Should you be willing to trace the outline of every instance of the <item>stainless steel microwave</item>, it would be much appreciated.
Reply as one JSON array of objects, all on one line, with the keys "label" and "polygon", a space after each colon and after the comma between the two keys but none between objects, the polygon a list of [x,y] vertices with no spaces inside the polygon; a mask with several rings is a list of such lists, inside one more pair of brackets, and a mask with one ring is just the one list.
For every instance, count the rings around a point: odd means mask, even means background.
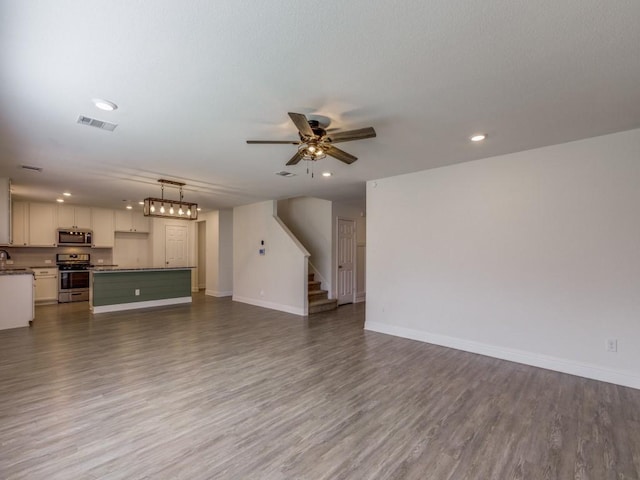
[{"label": "stainless steel microwave", "polygon": [[92,242],[92,230],[79,230],[61,229],[57,229],[57,246],[91,246]]}]

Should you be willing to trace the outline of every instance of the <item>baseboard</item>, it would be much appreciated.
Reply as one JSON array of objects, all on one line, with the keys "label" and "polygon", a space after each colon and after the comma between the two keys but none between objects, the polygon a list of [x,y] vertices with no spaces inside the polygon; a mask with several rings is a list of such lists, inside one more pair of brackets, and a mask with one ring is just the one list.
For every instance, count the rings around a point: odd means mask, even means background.
[{"label": "baseboard", "polygon": [[285,312],[301,316],[305,316],[308,314],[304,312],[304,308],[299,307],[295,307],[288,305],[284,305],[251,298],[243,297],[234,295],[232,300],[235,301],[261,307]]},{"label": "baseboard", "polygon": [[95,314],[129,310],[162,306],[190,303],[192,302],[192,296],[187,297],[182,297],[166,299],[146,301],[125,303],[123,304],[96,306],[91,307],[91,311]]},{"label": "baseboard", "polygon": [[357,292],[355,298],[355,302],[353,303],[358,303],[365,302],[366,300],[366,292]]},{"label": "baseboard", "polygon": [[234,292],[230,291],[221,291],[209,290],[205,290],[205,295],[217,297],[225,297],[232,296]]},{"label": "baseboard", "polygon": [[629,387],[640,390],[640,377],[632,372],[622,371],[606,368],[591,364],[513,349],[506,348],[427,332],[403,327],[395,326],[377,322],[365,322],[365,330],[411,339],[501,359],[532,366]]}]

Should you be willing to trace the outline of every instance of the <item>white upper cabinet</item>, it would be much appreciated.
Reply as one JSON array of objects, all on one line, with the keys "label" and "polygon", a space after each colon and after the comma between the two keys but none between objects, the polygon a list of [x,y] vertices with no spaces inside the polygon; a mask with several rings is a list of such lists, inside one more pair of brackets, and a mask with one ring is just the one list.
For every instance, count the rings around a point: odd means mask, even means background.
[{"label": "white upper cabinet", "polygon": [[27,246],[29,242],[29,204],[26,202],[22,202],[14,201],[12,208],[12,245],[17,246]]},{"label": "white upper cabinet", "polygon": [[114,211],[109,209],[95,208],[91,208],[92,222],[91,228],[93,232],[92,241],[92,246],[96,248],[113,248],[114,244]]},{"label": "white upper cabinet", "polygon": [[45,247],[56,246],[57,212],[57,204],[35,203],[29,203],[29,246],[40,246]]},{"label": "white upper cabinet", "polygon": [[88,207],[83,207],[67,205],[58,205],[58,219],[57,223],[59,228],[84,229],[89,229],[92,227],[91,214],[91,209]]},{"label": "white upper cabinet", "polygon": [[115,231],[122,232],[127,232],[148,233],[150,229],[149,226],[149,221],[148,217],[145,217],[142,212],[135,212],[127,210],[115,210]]},{"label": "white upper cabinet", "polygon": [[11,181],[7,178],[0,178],[0,245],[8,245],[11,240]]}]

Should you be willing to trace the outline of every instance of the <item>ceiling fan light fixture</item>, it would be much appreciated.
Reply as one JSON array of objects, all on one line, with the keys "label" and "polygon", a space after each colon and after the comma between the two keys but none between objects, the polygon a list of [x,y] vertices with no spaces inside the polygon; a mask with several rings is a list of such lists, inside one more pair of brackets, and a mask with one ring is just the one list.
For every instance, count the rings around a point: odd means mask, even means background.
[{"label": "ceiling fan light fixture", "polygon": [[338,143],[373,138],[377,135],[373,127],[366,127],[353,130],[336,132],[327,132],[328,121],[322,123],[318,120],[311,118],[299,113],[289,112],[288,115],[298,130],[299,141],[283,140],[247,140],[247,144],[287,144],[298,145],[296,154],[285,164],[289,166],[297,165],[301,161],[314,161],[330,156],[346,164],[353,164],[358,158],[338,148],[333,144]]}]

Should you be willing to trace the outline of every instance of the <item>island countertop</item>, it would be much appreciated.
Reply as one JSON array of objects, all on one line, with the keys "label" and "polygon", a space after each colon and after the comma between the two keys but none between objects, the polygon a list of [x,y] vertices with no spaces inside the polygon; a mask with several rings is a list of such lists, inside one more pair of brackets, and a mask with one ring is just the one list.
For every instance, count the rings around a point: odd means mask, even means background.
[{"label": "island countertop", "polygon": [[125,272],[148,271],[160,271],[181,270],[192,269],[197,268],[193,266],[175,267],[129,267],[107,266],[101,267],[93,267],[89,269],[95,273]]}]

